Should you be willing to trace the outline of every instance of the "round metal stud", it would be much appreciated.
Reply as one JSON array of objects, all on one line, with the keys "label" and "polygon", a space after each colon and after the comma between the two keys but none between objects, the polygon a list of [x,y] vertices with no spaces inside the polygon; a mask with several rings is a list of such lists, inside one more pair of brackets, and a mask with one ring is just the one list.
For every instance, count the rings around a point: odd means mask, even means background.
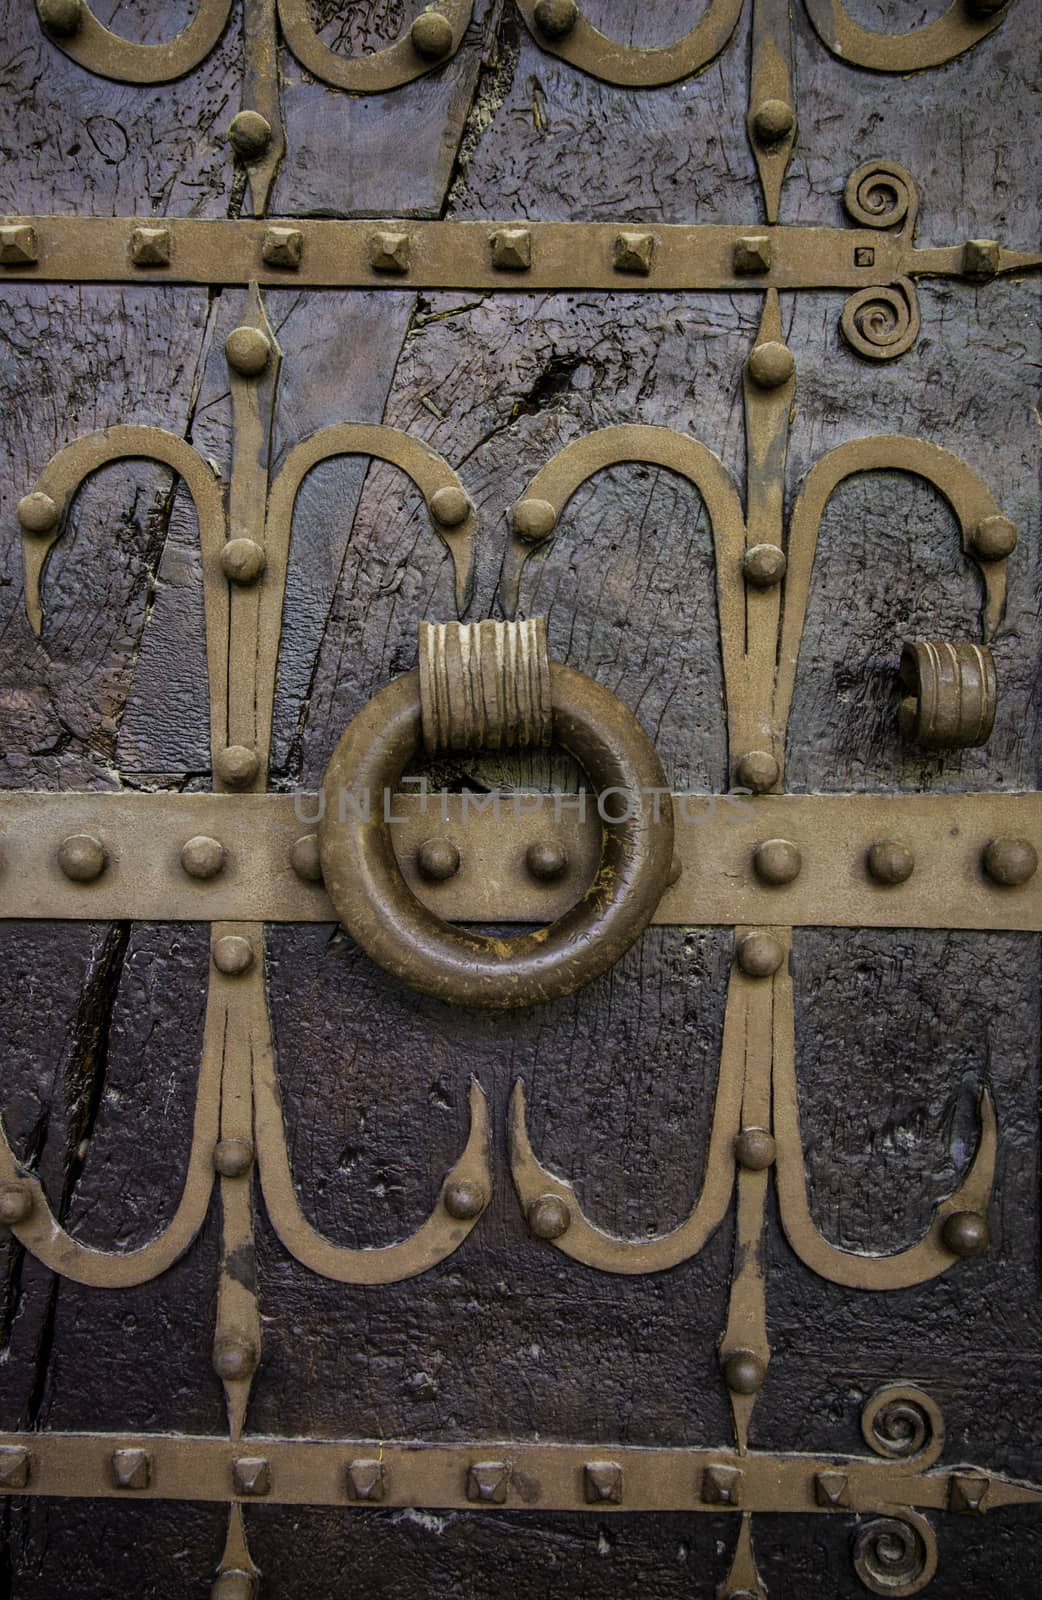
[{"label": "round metal stud", "polygon": [[193,878],[205,880],[215,877],[223,869],[226,858],[226,851],[219,841],[209,836],[199,835],[191,838],[185,843],[180,852],[181,865],[186,874]]},{"label": "round metal stud", "polygon": [[743,556],[743,574],[746,582],[751,586],[758,589],[767,589],[779,583],[786,573],[787,559],[785,553],[776,546],[769,544],[758,544],[750,547]]},{"label": "round metal stud", "polygon": [[218,938],[213,945],[213,962],[218,971],[228,976],[240,976],[249,970],[254,964],[255,954],[252,944],[246,938],[236,935],[225,935]]},{"label": "round metal stud", "polygon": [[754,750],[742,755],[736,765],[735,773],[738,786],[754,793],[765,793],[777,784],[780,774],[779,763],[773,755],[766,751]]},{"label": "round metal stud", "polygon": [[735,1159],[742,1168],[751,1171],[763,1171],[768,1169],[776,1159],[776,1143],[771,1134],[765,1129],[757,1127],[749,1127],[742,1129],[735,1139],[734,1146]]},{"label": "round metal stud", "polygon": [[255,1600],[256,1586],[251,1574],[241,1569],[226,1569],[218,1574],[210,1590],[210,1600]]},{"label": "round metal stud", "polygon": [[982,561],[994,561],[1008,557],[1016,547],[1018,536],[1015,525],[1007,518],[1001,515],[992,515],[983,519],[971,530],[968,541],[973,552]]},{"label": "round metal stud", "polygon": [[443,1192],[443,1203],[448,1214],[458,1220],[472,1220],[480,1215],[487,1203],[486,1193],[482,1186],[474,1181],[462,1179],[449,1182]]},{"label": "round metal stud", "polygon": [[221,551],[221,566],[225,575],[230,581],[242,586],[249,586],[257,580],[263,571],[266,563],[265,552],[256,541],[247,537],[237,537],[226,542]]},{"label": "round metal stud", "polygon": [[774,389],[783,385],[792,378],[796,370],[795,360],[790,349],[782,341],[770,340],[755,346],[748,359],[747,366],[750,377],[757,386],[764,389]]},{"label": "round metal stud", "polygon": [[882,885],[898,885],[907,881],[914,871],[915,859],[913,851],[908,847],[896,841],[888,840],[878,840],[871,845],[866,856],[867,869],[871,877]]},{"label": "round metal stud", "polygon": [[722,1360],[722,1368],[725,1381],[732,1394],[751,1395],[757,1393],[762,1386],[766,1376],[766,1368],[762,1360],[751,1351],[739,1350],[729,1354]]},{"label": "round metal stud", "polygon": [[771,885],[784,885],[790,883],[799,875],[802,865],[802,856],[800,850],[793,842],[780,838],[766,840],[758,845],[754,854],[754,864],[757,875],[764,882]]},{"label": "round metal stud", "polygon": [[792,133],[795,125],[795,115],[791,106],[785,101],[779,98],[769,98],[759,104],[754,112],[752,120],[754,137],[761,146],[769,146],[778,143]]},{"label": "round metal stud", "polygon": [[70,36],[79,30],[83,21],[83,8],[81,0],[37,0],[37,9],[40,20],[45,29],[49,32],[62,37]]},{"label": "round metal stud", "polygon": [[547,501],[536,498],[520,500],[513,509],[513,525],[515,533],[526,542],[538,542],[550,536],[555,528],[557,517],[554,507]]},{"label": "round metal stud", "polygon": [[424,879],[431,882],[442,882],[454,876],[459,870],[461,863],[460,851],[450,839],[434,837],[424,841],[418,846],[416,859],[419,872]]},{"label": "round metal stud", "polygon": [[555,1194],[545,1194],[532,1201],[528,1208],[527,1217],[530,1230],[536,1237],[546,1240],[553,1240],[562,1236],[568,1229],[571,1218],[569,1209],[563,1200]]},{"label": "round metal stud", "polygon": [[32,1192],[26,1184],[9,1182],[0,1185],[0,1225],[13,1226],[26,1220],[32,1211]]},{"label": "round metal stud", "polygon": [[531,877],[544,882],[552,882],[560,878],[568,869],[568,854],[563,846],[553,841],[536,841],[528,846],[525,857],[526,867]]},{"label": "round metal stud", "polygon": [[990,1229],[986,1218],[978,1213],[967,1211],[957,1211],[947,1216],[942,1229],[942,1239],[945,1246],[951,1253],[962,1258],[978,1257],[986,1251],[990,1243]]},{"label": "round metal stud", "polygon": [[259,759],[255,751],[240,745],[230,745],[218,754],[215,764],[218,777],[231,788],[245,788],[256,779],[259,769]]},{"label": "round metal stud", "polygon": [[236,153],[243,159],[248,161],[260,158],[267,151],[272,135],[271,125],[264,116],[254,110],[242,110],[233,118],[228,130],[228,138]]},{"label": "round metal stud", "polygon": [[229,366],[241,375],[251,377],[258,376],[267,366],[271,356],[272,348],[270,339],[261,329],[249,326],[241,326],[234,329],[225,340],[225,354]]},{"label": "round metal stud", "polygon": [[457,527],[465,521],[471,510],[470,502],[462,489],[448,484],[436,491],[430,500],[430,511],[435,520],[443,527]]},{"label": "round metal stud", "polygon": [[453,44],[453,30],[447,18],[435,11],[424,11],[413,23],[410,30],[410,35],[414,49],[425,59],[433,61],[443,60],[450,52]]},{"label": "round metal stud", "polygon": [[990,840],[983,853],[983,865],[988,876],[996,884],[1005,887],[1019,886],[1029,881],[1037,871],[1038,857],[1035,847],[1026,839],[1011,837],[1001,837]]},{"label": "round metal stud", "polygon": [[744,934],[738,941],[736,954],[739,967],[748,976],[759,978],[769,977],[779,969],[784,958],[784,953],[778,940],[771,934],[759,930]]},{"label": "round metal stud", "polygon": [[539,0],[534,9],[534,15],[537,26],[542,34],[551,39],[557,40],[565,38],[574,28],[578,20],[578,7],[575,0]]},{"label": "round metal stud", "polygon": [[214,1372],[224,1381],[234,1381],[248,1378],[256,1369],[258,1358],[257,1350],[252,1341],[242,1335],[234,1334],[219,1337],[214,1343],[212,1361]]},{"label": "round metal stud", "polygon": [[40,491],[33,491],[20,499],[16,508],[17,520],[26,533],[38,535],[46,534],[56,526],[59,519],[59,510],[55,501],[48,495]]},{"label": "round metal stud", "polygon": [[63,840],[58,850],[58,863],[65,876],[75,882],[90,882],[96,880],[105,869],[108,859],[107,851],[98,839],[88,834],[74,834]]},{"label": "round metal stud", "polygon": [[253,1148],[248,1141],[236,1138],[220,1139],[214,1147],[213,1158],[213,1165],[218,1174],[229,1179],[241,1178],[250,1171],[254,1158]]},{"label": "round metal stud", "polygon": [[290,861],[294,871],[303,881],[317,883],[322,881],[322,872],[317,833],[300,836],[291,847]]}]

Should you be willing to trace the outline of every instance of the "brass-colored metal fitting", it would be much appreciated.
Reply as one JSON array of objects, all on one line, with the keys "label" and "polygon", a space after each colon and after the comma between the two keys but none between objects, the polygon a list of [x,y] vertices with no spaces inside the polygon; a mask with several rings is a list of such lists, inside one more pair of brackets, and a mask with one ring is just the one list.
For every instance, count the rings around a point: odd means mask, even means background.
[{"label": "brass-colored metal fitting", "polygon": [[259,1357],[256,1346],[252,1340],[241,1334],[220,1335],[215,1341],[212,1356],[213,1370],[222,1381],[239,1381],[250,1377],[257,1367]]},{"label": "brass-colored metal fitting", "polygon": [[882,885],[898,885],[907,881],[914,871],[915,859],[913,851],[907,846],[893,840],[878,840],[871,845],[866,856],[867,869],[871,877]]},{"label": "brass-colored metal fitting", "polygon": [[536,498],[524,498],[514,506],[512,519],[514,532],[526,542],[538,542],[550,536],[556,527],[557,515],[556,510],[550,502]]},{"label": "brass-colored metal fitting", "polygon": [[782,946],[773,935],[763,931],[752,931],[743,935],[738,941],[736,951],[738,965],[746,975],[757,978],[764,978],[772,975],[781,967],[784,957]]},{"label": "brass-colored metal fitting", "polygon": [[219,1573],[210,1591],[210,1600],[255,1600],[256,1590],[256,1583],[252,1574],[242,1569],[226,1569]]},{"label": "brass-colored metal fitting", "polygon": [[611,1461],[592,1461],[584,1464],[584,1498],[588,1504],[621,1504],[623,1500],[623,1469],[618,1463]]},{"label": "brass-colored metal fitting", "polygon": [[254,948],[248,939],[238,935],[223,935],[214,942],[212,953],[214,966],[222,973],[229,976],[241,976],[253,966],[255,958]]},{"label": "brass-colored metal fitting", "polygon": [[227,136],[237,155],[246,161],[259,159],[265,154],[271,141],[272,129],[267,119],[256,110],[245,109],[236,114],[229,127]]},{"label": "brass-colored metal fitting", "polygon": [[454,528],[465,522],[471,510],[471,503],[463,490],[453,485],[445,485],[433,494],[430,501],[430,512],[435,521],[442,527]]},{"label": "brass-colored metal fitting", "polygon": [[996,514],[984,518],[970,531],[968,542],[975,556],[982,561],[995,561],[1008,557],[1016,547],[1018,540],[1017,528],[1006,516]]},{"label": "brass-colored metal fitting", "polygon": [[566,37],[574,28],[578,20],[579,12],[576,0],[539,0],[534,9],[534,17],[539,31],[548,38],[558,40]]},{"label": "brass-colored metal fitting", "polygon": [[123,1447],[113,1450],[110,1461],[113,1483],[117,1489],[131,1491],[146,1489],[150,1485],[152,1470],[152,1457],[146,1450],[136,1447]]},{"label": "brass-colored metal fitting", "polygon": [[0,1487],[5,1490],[23,1488],[28,1484],[31,1475],[33,1462],[29,1450],[22,1446],[10,1446],[0,1446]]},{"label": "brass-colored metal fitting", "polygon": [[499,1504],[506,1502],[510,1473],[509,1463],[497,1461],[474,1462],[469,1465],[467,1475],[467,1498],[472,1501]]},{"label": "brass-colored metal fitting", "polygon": [[241,536],[227,541],[221,551],[221,567],[225,575],[230,581],[242,586],[249,586],[259,578],[267,564],[264,549],[253,539]]},{"label": "brass-colored metal fitting", "polygon": [[385,1491],[385,1465],[377,1458],[356,1458],[349,1462],[346,1469],[348,1492],[352,1499],[371,1502],[384,1500]]},{"label": "brass-colored metal fitting", "polygon": [[26,533],[41,535],[49,532],[57,525],[59,518],[59,509],[55,501],[48,495],[40,491],[33,491],[20,499],[16,508],[17,520]]},{"label": "brass-colored metal fitting", "polygon": [[749,276],[769,272],[772,262],[771,242],[768,236],[761,235],[743,237],[736,241],[733,251],[733,272],[739,276]]},{"label": "brass-colored metal fitting", "polygon": [[757,386],[764,389],[772,389],[782,386],[792,378],[796,370],[795,359],[789,347],[779,340],[768,340],[756,345],[749,356],[747,364],[750,377]]},{"label": "brass-colored metal fitting", "polygon": [[1005,887],[1017,887],[1027,882],[1035,875],[1038,865],[1038,855],[1035,846],[1027,839],[1011,837],[1001,837],[990,840],[983,853],[983,867],[989,878],[998,885]]},{"label": "brass-colored metal fitting", "polygon": [[233,330],[226,339],[224,348],[228,365],[241,376],[258,377],[267,367],[272,353],[271,341],[262,329],[250,326],[242,326]]},{"label": "brass-colored metal fitting", "polygon": [[613,266],[616,271],[644,275],[649,275],[651,271],[656,239],[651,233],[640,231],[623,231],[615,237],[613,248]]},{"label": "brass-colored metal fitting", "polygon": [[779,143],[791,134],[795,126],[795,112],[785,99],[769,98],[758,104],[753,114],[752,121],[753,132],[757,143],[765,148]]},{"label": "brass-colored metal fitting", "polygon": [[701,1498],[704,1503],[734,1506],[740,1504],[742,1470],[728,1466],[711,1464],[704,1469],[701,1490]]},{"label": "brass-colored metal fitting", "polygon": [[256,779],[259,769],[259,759],[257,753],[253,750],[241,745],[230,745],[218,753],[215,763],[216,772],[221,781],[232,788],[246,788]]},{"label": "brass-colored metal fitting", "polygon": [[426,60],[436,61],[444,59],[453,48],[453,31],[448,19],[436,10],[428,9],[416,18],[410,29],[410,35],[414,49]]},{"label": "brass-colored metal fitting", "polygon": [[970,1473],[952,1473],[949,1482],[948,1509],[955,1514],[966,1515],[979,1515],[985,1511],[985,1502],[990,1486],[990,1479],[982,1474]]},{"label": "brass-colored metal fitting", "polygon": [[369,264],[374,271],[401,275],[408,273],[411,265],[411,236],[405,231],[380,230],[369,239]]},{"label": "brass-colored metal fitting", "polygon": [[482,1185],[471,1180],[457,1179],[447,1183],[443,1191],[443,1203],[448,1214],[458,1220],[472,1220],[480,1215],[487,1205],[487,1195]]},{"label": "brass-colored metal fitting", "polygon": [[69,836],[62,841],[58,851],[58,863],[65,876],[74,882],[90,882],[96,880],[107,867],[108,854],[103,844],[95,836],[83,833]]},{"label": "brass-colored metal fitting", "polygon": [[180,863],[185,873],[192,878],[204,880],[212,878],[221,873],[226,861],[226,850],[219,840],[206,835],[196,835],[185,842],[180,853]]},{"label": "brass-colored metal fitting", "polygon": [[304,235],[300,229],[287,227],[271,227],[266,230],[262,243],[262,259],[265,265],[288,270],[297,270],[301,267],[304,247]]},{"label": "brass-colored metal fitting", "polygon": [[498,229],[490,237],[491,258],[493,267],[499,270],[524,271],[531,269],[533,244],[531,231],[528,227],[512,226]]},{"label": "brass-colored metal fitting", "polygon": [[291,866],[299,878],[306,882],[317,883],[322,881],[322,870],[318,837],[316,833],[301,835],[291,847],[290,856]]},{"label": "brass-colored metal fitting", "polygon": [[818,1505],[834,1508],[843,1508],[850,1506],[850,1487],[848,1474],[841,1472],[820,1472],[815,1475],[815,1498]]},{"label": "brass-colored metal fitting", "polygon": [[564,846],[555,841],[546,840],[532,842],[526,850],[525,861],[528,872],[533,878],[543,882],[552,882],[562,877],[569,867],[568,854]]},{"label": "brass-colored metal fitting", "polygon": [[270,1464],[266,1458],[256,1457],[243,1457],[235,1460],[232,1465],[232,1478],[234,1487],[237,1493],[244,1496],[259,1497],[269,1494],[271,1490],[271,1475]]},{"label": "brass-colored metal fitting", "polygon": [[171,258],[172,238],[170,229],[166,227],[153,227],[141,226],[133,229],[130,238],[130,252],[132,264],[138,267],[147,268],[169,266]]},{"label": "brass-colored metal fitting", "polygon": [[222,1138],[215,1145],[213,1153],[213,1164],[217,1174],[230,1179],[236,1179],[246,1176],[251,1170],[254,1159],[253,1147],[248,1140],[236,1138]]},{"label": "brass-colored metal fitting", "polygon": [[722,1360],[722,1370],[727,1387],[735,1394],[750,1395],[757,1393],[765,1382],[766,1368],[764,1363],[753,1351],[739,1350],[726,1354]]},{"label": "brass-colored metal fitting", "polygon": [[754,750],[741,755],[736,765],[735,774],[738,786],[754,793],[765,793],[777,784],[780,774],[780,768],[777,760],[770,752]]},{"label": "brass-colored metal fitting", "polygon": [[27,1184],[18,1182],[0,1183],[0,1224],[11,1227],[25,1221],[31,1213],[33,1204],[33,1193]]},{"label": "brass-colored metal fitting", "polygon": [[737,1163],[747,1171],[763,1171],[768,1169],[776,1160],[776,1142],[768,1130],[758,1127],[750,1127],[742,1129],[735,1139],[734,1152]]},{"label": "brass-colored metal fitting", "polygon": [[992,731],[997,709],[997,676],[990,648],[969,640],[913,640],[903,644],[899,673],[906,694],[898,709],[898,726],[902,737],[929,749],[977,748],[986,743]]},{"label": "brass-colored metal fitting", "polygon": [[39,256],[39,247],[37,234],[32,226],[24,224],[7,224],[0,227],[0,265],[13,266],[21,266],[35,263]]},{"label": "brass-colored metal fitting", "polygon": [[743,558],[743,573],[746,583],[755,588],[764,589],[772,587],[779,583],[784,576],[787,568],[787,559],[785,553],[775,545],[765,543],[754,545],[748,548]]},{"label": "brass-colored metal fitting", "polygon": [[765,883],[777,886],[785,885],[795,880],[802,868],[802,855],[796,844],[780,837],[764,841],[756,847],[754,854],[754,864],[757,875]]},{"label": "brass-colored metal fitting", "polygon": [[985,1253],[990,1243],[990,1229],[986,1218],[978,1213],[969,1211],[955,1211],[947,1217],[942,1228],[942,1240],[946,1248],[953,1254],[962,1258],[975,1258]]},{"label": "brass-colored metal fitting", "polygon": [[422,842],[417,849],[416,861],[419,874],[428,882],[443,882],[456,875],[460,869],[461,861],[459,849],[451,840],[441,837],[433,837]]},{"label": "brass-colored metal fitting", "polygon": [[546,1240],[553,1240],[562,1236],[570,1226],[571,1216],[569,1208],[558,1195],[550,1193],[538,1197],[532,1201],[527,1210],[527,1218],[529,1227],[534,1236]]},{"label": "brass-colored metal fitting", "polygon": [[37,0],[37,11],[41,23],[48,32],[60,37],[68,37],[77,32],[82,25],[84,14],[82,0]]}]

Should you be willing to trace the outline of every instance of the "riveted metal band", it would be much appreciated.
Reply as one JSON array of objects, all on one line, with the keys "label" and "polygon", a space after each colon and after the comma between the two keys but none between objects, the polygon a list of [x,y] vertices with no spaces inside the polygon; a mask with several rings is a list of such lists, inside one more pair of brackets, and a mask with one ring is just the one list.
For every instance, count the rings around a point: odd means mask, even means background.
[{"label": "riveted metal band", "polygon": [[512,622],[485,620],[473,624],[420,622],[419,629],[418,673],[424,748],[428,752],[525,749],[550,745],[552,734],[551,691],[545,617]]}]

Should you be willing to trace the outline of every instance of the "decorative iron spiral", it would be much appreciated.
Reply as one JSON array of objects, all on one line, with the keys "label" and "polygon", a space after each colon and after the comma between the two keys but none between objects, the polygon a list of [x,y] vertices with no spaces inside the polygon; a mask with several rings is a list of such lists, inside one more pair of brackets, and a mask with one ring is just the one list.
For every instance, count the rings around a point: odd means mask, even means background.
[{"label": "decorative iron spiral", "polygon": [[893,287],[873,287],[858,291],[847,299],[841,315],[841,331],[846,341],[857,354],[876,361],[893,359],[907,352],[918,338],[921,322],[914,285],[907,279],[901,277]]},{"label": "decorative iron spiral", "polygon": [[857,1540],[854,1553],[854,1567],[861,1581],[872,1593],[895,1597],[915,1594],[925,1587],[933,1577],[937,1567],[937,1545],[933,1530],[924,1517],[914,1511],[907,1511],[898,1516],[881,1517],[866,1524]]},{"label": "decorative iron spiral", "polygon": [[918,196],[914,180],[904,168],[895,163],[872,161],[858,168],[848,178],[844,193],[844,205],[851,218],[861,225],[873,228],[892,228],[904,223],[909,230],[914,223],[918,205]]},{"label": "decorative iron spiral", "polygon": [[942,1416],[936,1405],[925,1392],[912,1386],[881,1388],[866,1404],[862,1416],[862,1432],[866,1442],[876,1453],[890,1459],[906,1459],[929,1451],[932,1457],[938,1455],[943,1444],[944,1428]]}]

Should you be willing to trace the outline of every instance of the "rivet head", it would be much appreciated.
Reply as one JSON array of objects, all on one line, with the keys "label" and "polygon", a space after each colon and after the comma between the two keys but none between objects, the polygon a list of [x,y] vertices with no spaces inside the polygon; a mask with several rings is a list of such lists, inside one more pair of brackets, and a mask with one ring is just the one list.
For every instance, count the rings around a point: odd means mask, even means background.
[{"label": "rivet head", "polygon": [[942,1240],[946,1248],[953,1254],[962,1258],[978,1257],[987,1251],[990,1241],[990,1229],[985,1216],[969,1211],[955,1211],[947,1217],[942,1228]]},{"label": "rivet head", "polygon": [[468,1467],[467,1478],[467,1498],[472,1501],[502,1504],[506,1502],[510,1471],[507,1462],[475,1462]]},{"label": "rivet head", "polygon": [[621,1504],[623,1500],[623,1469],[618,1463],[610,1461],[592,1461],[584,1464],[584,1497],[587,1503]]},{"label": "rivet head", "polygon": [[62,37],[73,35],[81,26],[83,21],[83,9],[82,0],[37,0],[37,10],[41,23],[49,32]]},{"label": "rivet head", "polygon": [[563,1200],[555,1194],[544,1194],[531,1201],[527,1211],[527,1219],[530,1230],[536,1237],[546,1240],[553,1240],[562,1236],[568,1229],[571,1219],[570,1210]]},{"label": "rivet head", "polygon": [[790,883],[799,875],[802,865],[802,856],[798,847],[791,841],[780,838],[765,840],[757,846],[754,855],[754,863],[757,876],[765,883],[778,886]]},{"label": "rivet head", "polygon": [[983,1514],[986,1501],[991,1481],[985,1476],[977,1474],[952,1474],[949,1483],[948,1509],[956,1514],[967,1515]]},{"label": "rivet head", "polygon": [[452,49],[453,41],[453,32],[450,22],[437,11],[427,10],[414,20],[410,30],[410,36],[414,48],[424,59],[435,61],[444,59]]},{"label": "rivet head", "polygon": [[762,146],[770,146],[780,142],[791,134],[795,125],[795,115],[793,109],[786,101],[779,98],[768,98],[759,104],[753,113],[752,124],[755,140]]},{"label": "rivet head", "polygon": [[754,588],[767,589],[779,583],[786,573],[787,559],[785,554],[779,547],[769,544],[758,544],[749,547],[743,558],[743,574],[746,582]]},{"label": "rivet head", "polygon": [[512,519],[514,532],[526,542],[538,542],[550,536],[556,526],[557,514],[553,506],[547,501],[536,498],[527,498],[520,501],[514,506]]},{"label": "rivet head", "polygon": [[784,958],[782,946],[773,935],[762,931],[752,931],[742,936],[737,943],[737,962],[742,971],[751,977],[762,978],[773,975],[780,967]]},{"label": "rivet head", "polygon": [[271,1492],[271,1477],[270,1464],[266,1458],[254,1457],[243,1457],[235,1460],[232,1465],[233,1484],[237,1493],[244,1496],[264,1496]]},{"label": "rivet head", "polygon": [[441,882],[453,877],[460,869],[461,859],[459,849],[450,839],[435,837],[422,842],[417,850],[416,860],[419,873],[426,880],[432,882]]},{"label": "rivet head", "polygon": [[249,1377],[255,1371],[258,1361],[258,1353],[255,1344],[243,1335],[234,1334],[219,1336],[214,1343],[212,1357],[213,1370],[222,1381],[238,1381]]},{"label": "rivet head", "polygon": [[446,485],[436,491],[430,499],[430,511],[435,521],[444,527],[458,527],[466,520],[471,510],[471,504],[466,494],[461,488],[451,485]]},{"label": "rivet head", "polygon": [[411,242],[409,234],[405,232],[384,230],[376,233],[369,239],[369,264],[373,270],[384,273],[405,274],[409,271],[411,262]]},{"label": "rivet head", "polygon": [[59,510],[55,501],[48,495],[40,491],[33,491],[20,499],[16,509],[17,520],[23,529],[28,533],[40,535],[50,532],[57,524],[59,517]]},{"label": "rivet head", "polygon": [[264,116],[253,110],[242,110],[233,118],[228,130],[228,138],[236,153],[243,159],[247,161],[258,159],[264,155],[270,144],[272,133],[271,125]]},{"label": "rivet head", "polygon": [[579,13],[576,0],[539,0],[534,9],[534,16],[538,29],[547,37],[555,40],[564,38],[573,30],[578,20]]},{"label": "rivet head", "polygon": [[750,354],[747,365],[750,377],[757,386],[764,389],[775,389],[787,383],[793,376],[796,369],[795,358],[787,345],[777,340],[769,340],[755,346]]},{"label": "rivet head", "polygon": [[835,1508],[850,1507],[850,1491],[848,1474],[840,1472],[829,1471],[817,1473],[814,1482],[816,1503],[822,1506]]},{"label": "rivet head", "polygon": [[226,542],[221,551],[221,567],[225,575],[230,581],[242,586],[248,586],[254,583],[265,569],[266,557],[263,548],[253,539],[246,537],[236,537]]},{"label": "rivet head", "polygon": [[479,1183],[465,1179],[455,1179],[447,1183],[443,1192],[443,1203],[448,1214],[458,1220],[472,1220],[480,1215],[487,1203],[487,1198],[484,1188]]},{"label": "rivet head", "polygon": [[271,341],[261,328],[242,326],[233,330],[225,340],[225,353],[228,364],[233,370],[243,376],[254,377],[262,373],[268,365],[272,351]]},{"label": "rivet head", "polygon": [[0,1451],[0,1485],[4,1488],[24,1488],[28,1482],[31,1474],[32,1460],[30,1453],[24,1446],[1,1446]]},{"label": "rivet head", "polygon": [[255,1600],[256,1586],[253,1575],[241,1569],[226,1569],[219,1573],[210,1590],[210,1600]]},{"label": "rivet head", "polygon": [[231,788],[245,788],[256,779],[259,769],[259,759],[255,751],[240,745],[230,745],[218,753],[215,764],[217,774],[221,781]]},{"label": "rivet head", "polygon": [[13,267],[37,263],[39,251],[38,240],[34,227],[26,224],[9,224],[0,226],[0,264]]},{"label": "rivet head", "polygon": [[721,1465],[708,1465],[703,1472],[701,1495],[702,1501],[709,1504],[738,1505],[741,1498],[741,1482],[742,1474],[740,1469]]},{"label": "rivet head", "polygon": [[777,784],[780,774],[779,763],[773,755],[766,751],[754,750],[742,755],[737,762],[735,772],[738,786],[754,793],[765,793]]},{"label": "rivet head", "polygon": [[212,878],[219,874],[223,868],[226,860],[226,852],[220,841],[206,835],[197,835],[189,839],[183,846],[180,853],[180,860],[182,868],[189,877],[205,880]]},{"label": "rivet head", "polygon": [[1037,849],[1027,840],[1014,837],[1000,837],[991,840],[984,849],[983,860],[984,870],[994,883],[1004,887],[1015,887],[1026,883],[1035,875],[1038,865]]},{"label": "rivet head", "polygon": [[744,236],[735,242],[733,253],[733,270],[736,276],[745,276],[763,274],[770,270],[772,259],[771,241],[766,235]]},{"label": "rivet head", "polygon": [[346,1471],[348,1491],[353,1499],[372,1502],[383,1500],[385,1493],[385,1471],[383,1463],[377,1458],[356,1458],[349,1462]]},{"label": "rivet head", "polygon": [[984,518],[969,533],[969,544],[974,554],[982,561],[995,561],[1008,557],[1016,547],[1018,539],[1017,529],[1009,519],[998,513]]},{"label": "rivet head", "polygon": [[649,275],[651,271],[655,242],[654,236],[646,232],[625,231],[616,236],[613,246],[613,266],[616,271],[644,275]]},{"label": "rivet head", "polygon": [[241,1178],[248,1174],[252,1167],[254,1158],[253,1148],[249,1141],[237,1138],[223,1138],[215,1144],[213,1154],[213,1164],[217,1174],[230,1179]]},{"label": "rivet head", "polygon": [[130,247],[132,264],[139,267],[159,267],[169,265],[171,257],[171,233],[167,227],[142,227],[132,229]]},{"label": "rivet head", "polygon": [[758,1392],[765,1381],[766,1369],[764,1362],[751,1351],[742,1350],[733,1352],[724,1357],[722,1364],[723,1375],[728,1388],[735,1394],[750,1395]]},{"label": "rivet head", "polygon": [[0,1185],[0,1225],[13,1226],[25,1221],[30,1215],[32,1208],[32,1192],[25,1183],[8,1182]]},{"label": "rivet head", "polygon": [[525,862],[529,874],[538,881],[552,882],[564,875],[568,867],[568,855],[566,849],[558,842],[548,841],[535,841],[526,849]]},{"label": "rivet head", "polygon": [[124,1447],[112,1451],[111,1462],[113,1481],[116,1487],[123,1490],[141,1490],[147,1488],[151,1482],[152,1460],[151,1455],[145,1450],[140,1448]]},{"label": "rivet head", "polygon": [[973,239],[966,242],[963,248],[961,265],[963,275],[979,282],[984,282],[994,277],[999,270],[1001,255],[999,242],[994,240]]},{"label": "rivet head", "polygon": [[304,236],[299,228],[273,227],[266,230],[263,238],[261,254],[264,265],[289,270],[295,270],[301,267],[304,245]]},{"label": "rivet head", "polygon": [[877,882],[884,885],[898,885],[907,881],[914,871],[915,861],[914,852],[908,847],[894,840],[878,840],[871,845],[867,853],[866,862],[868,873]]},{"label": "rivet head", "polygon": [[58,863],[64,875],[72,881],[87,882],[96,880],[105,869],[108,859],[107,851],[98,839],[88,834],[74,834],[63,840],[58,851]]},{"label": "rivet head", "polygon": [[499,270],[525,271],[531,269],[532,259],[532,235],[529,227],[502,227],[490,236],[492,266]]},{"label": "rivet head", "polygon": [[253,965],[255,958],[253,946],[246,938],[236,935],[225,935],[218,938],[213,945],[213,962],[218,971],[228,976],[239,976],[247,972]]},{"label": "rivet head", "polygon": [[294,872],[304,881],[314,883],[321,882],[323,878],[318,837],[315,833],[300,836],[291,847],[290,860]]},{"label": "rivet head", "polygon": [[751,1171],[763,1171],[768,1169],[776,1160],[776,1142],[767,1130],[759,1127],[749,1127],[742,1129],[735,1139],[734,1152],[736,1161],[743,1169]]}]

